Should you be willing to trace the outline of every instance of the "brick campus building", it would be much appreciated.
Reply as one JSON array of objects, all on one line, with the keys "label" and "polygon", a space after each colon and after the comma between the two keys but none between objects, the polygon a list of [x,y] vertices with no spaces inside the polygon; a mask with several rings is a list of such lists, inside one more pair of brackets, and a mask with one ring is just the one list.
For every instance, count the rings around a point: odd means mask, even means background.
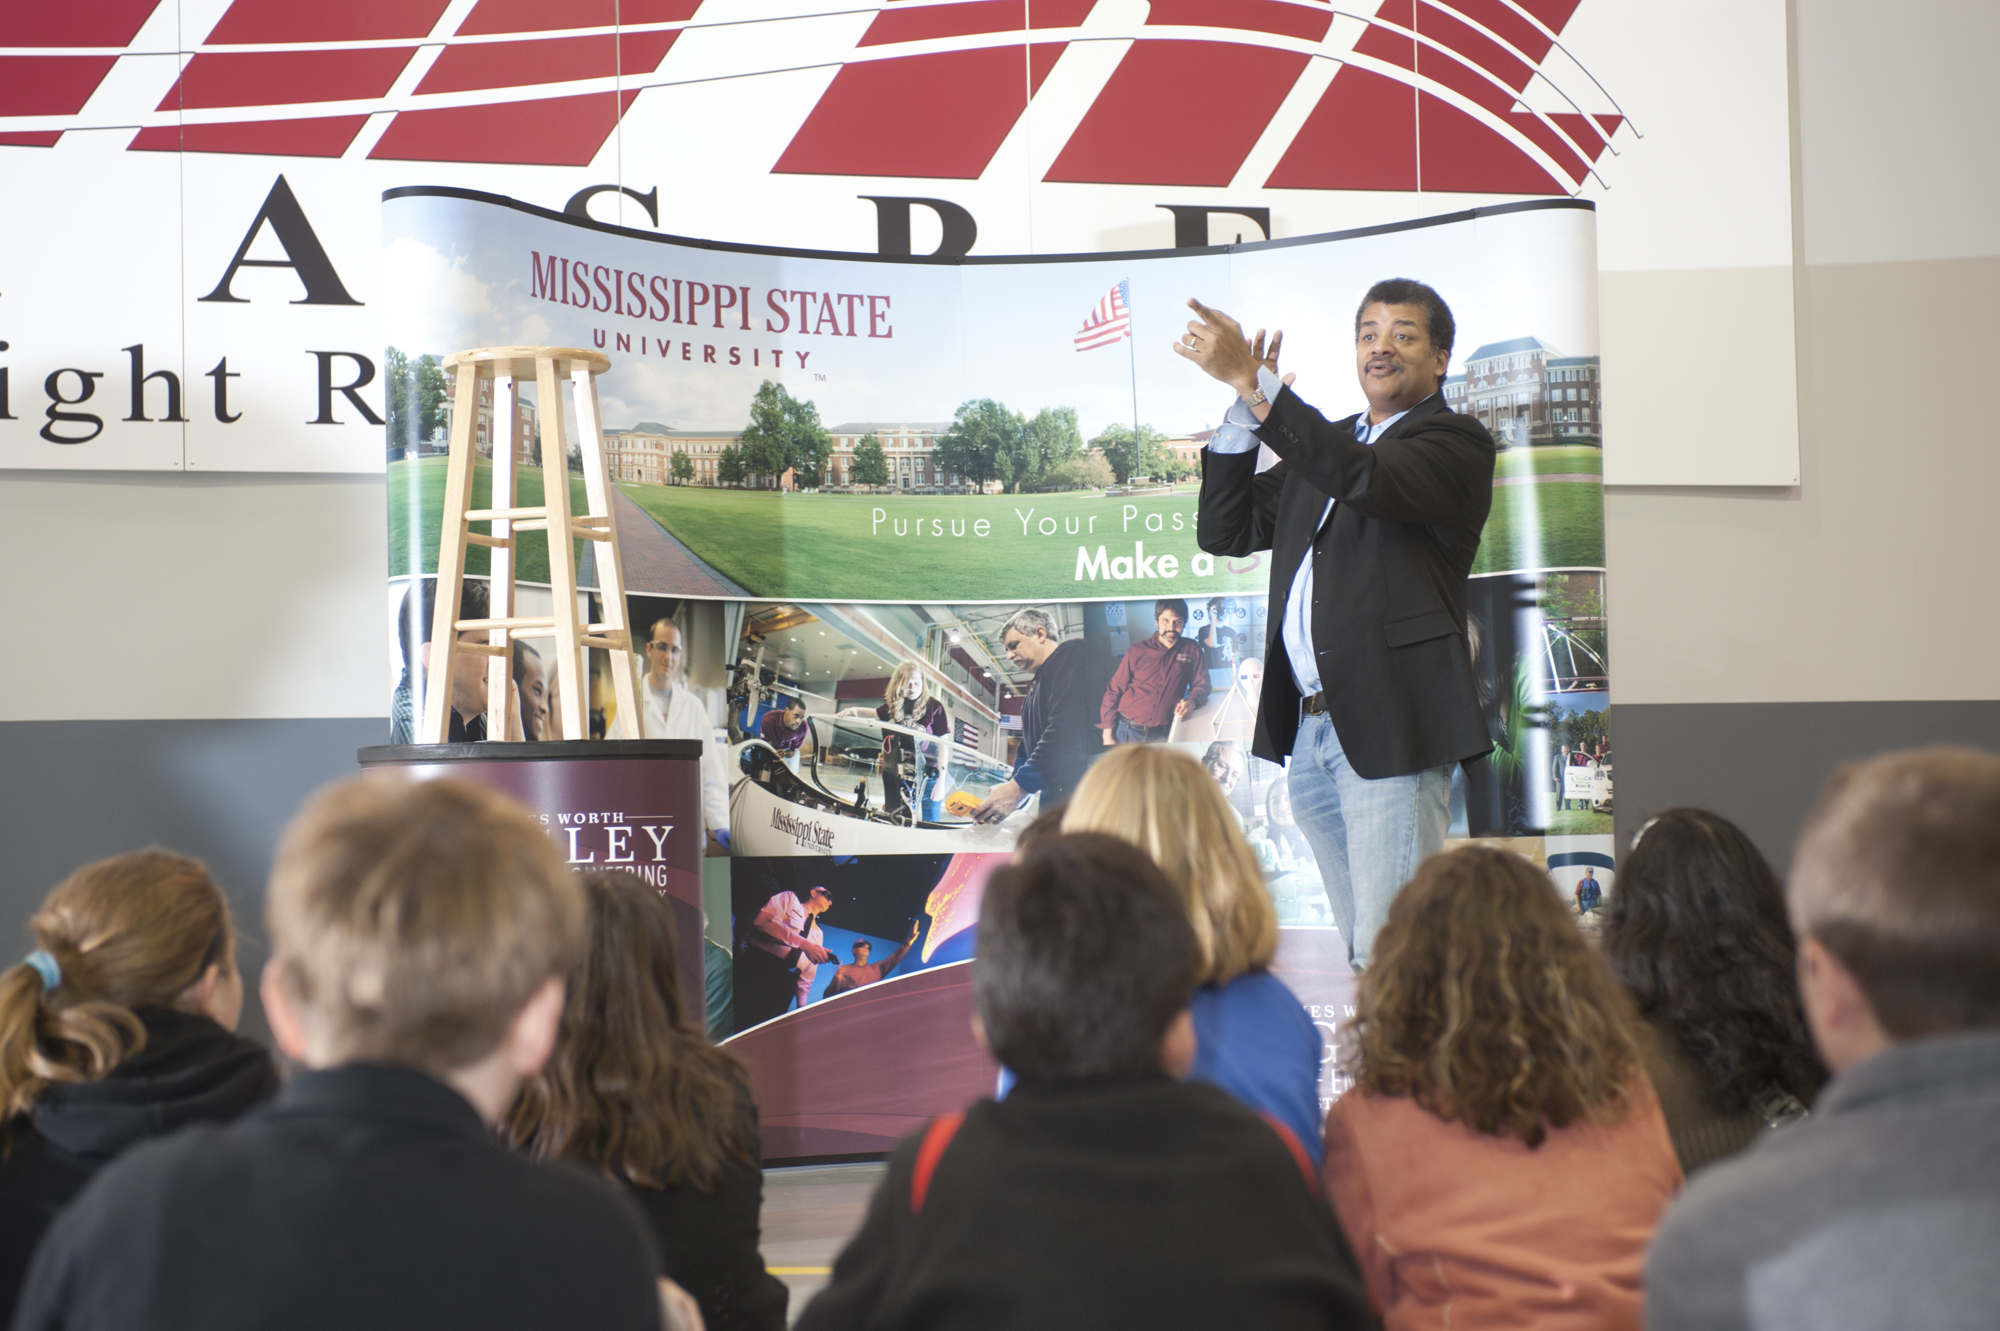
[{"label": "brick campus building", "polygon": [[1532,336],[1481,345],[1465,361],[1465,372],[1448,377],[1442,389],[1449,408],[1476,416],[1503,447],[1560,443],[1601,446],[1602,436],[1598,356],[1568,357]]},{"label": "brick campus building", "polygon": [[[968,487],[967,481],[934,465],[933,454],[937,436],[949,430],[950,422],[906,423],[848,422],[829,428],[832,450],[819,484],[827,489],[853,486],[854,449],[866,438],[874,437],[884,452],[891,488],[920,492],[954,491]],[[631,429],[604,431],[609,464],[614,480],[660,484],[673,483],[670,458],[677,453],[688,454],[695,473],[688,484],[717,486],[717,464],[723,451],[741,444],[742,432],[683,431],[647,422]]]},{"label": "brick campus building", "polygon": [[[882,448],[888,471],[887,488],[918,493],[969,493],[971,482],[936,465],[934,455],[937,437],[949,431],[951,422],[900,423],[848,422],[829,428],[832,449],[818,487],[837,490],[852,487],[855,449],[872,436]],[[695,471],[688,485],[717,486],[717,464],[723,451],[741,444],[742,432],[683,431],[648,422],[627,430],[604,430],[608,464],[614,481],[672,485],[671,457],[678,452],[687,454]],[[1214,431],[1205,430],[1191,436],[1165,440],[1161,444],[1191,469],[1199,469],[1198,454]]]}]

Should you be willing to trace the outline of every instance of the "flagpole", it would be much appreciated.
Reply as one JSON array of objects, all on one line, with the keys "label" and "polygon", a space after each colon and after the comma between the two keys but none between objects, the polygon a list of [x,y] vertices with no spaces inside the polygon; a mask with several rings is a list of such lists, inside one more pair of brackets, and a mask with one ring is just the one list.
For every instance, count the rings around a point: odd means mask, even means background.
[{"label": "flagpole", "polygon": [[1127,325],[1126,338],[1128,345],[1128,364],[1130,368],[1134,417],[1134,440],[1133,457],[1135,468],[1144,460],[1140,436],[1138,399],[1136,385],[1136,358],[1135,345],[1136,339],[1133,321],[1133,315],[1128,295],[1126,302]]}]

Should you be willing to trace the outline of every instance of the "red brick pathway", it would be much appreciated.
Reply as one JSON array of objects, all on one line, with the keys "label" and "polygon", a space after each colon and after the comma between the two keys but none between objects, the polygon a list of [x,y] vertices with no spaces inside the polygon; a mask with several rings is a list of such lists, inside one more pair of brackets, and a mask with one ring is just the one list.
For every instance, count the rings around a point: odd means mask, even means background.
[{"label": "red brick pathway", "polygon": [[620,534],[620,553],[627,592],[706,597],[747,597],[748,592],[708,564],[662,527],[656,520],[614,484],[612,493]]}]

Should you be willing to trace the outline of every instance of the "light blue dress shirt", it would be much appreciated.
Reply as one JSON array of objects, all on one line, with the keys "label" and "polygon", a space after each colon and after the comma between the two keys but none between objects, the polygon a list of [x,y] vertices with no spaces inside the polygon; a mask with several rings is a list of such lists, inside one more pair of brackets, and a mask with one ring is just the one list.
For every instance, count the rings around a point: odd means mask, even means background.
[{"label": "light blue dress shirt", "polygon": [[[1311,632],[1311,609],[1314,584],[1313,559],[1309,549],[1296,573],[1289,592],[1281,632],[1281,639],[1301,695],[1309,696],[1323,689]],[[1260,423],[1241,397],[1234,400],[1208,446],[1212,452],[1229,454],[1253,451],[1259,444],[1253,432]],[[1354,424],[1355,439],[1370,446],[1407,413],[1406,408],[1376,425],[1363,413]],[[1257,374],[1259,388],[1268,399],[1275,399],[1283,384],[1268,367],[1260,367]],[[1314,530],[1315,539],[1330,517],[1336,501],[1329,497]]]}]

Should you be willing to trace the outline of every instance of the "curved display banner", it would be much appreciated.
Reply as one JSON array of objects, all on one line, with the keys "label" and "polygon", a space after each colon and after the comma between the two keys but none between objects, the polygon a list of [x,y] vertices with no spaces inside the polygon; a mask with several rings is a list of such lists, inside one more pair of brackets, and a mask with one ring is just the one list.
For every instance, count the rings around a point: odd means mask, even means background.
[{"label": "curved display banner", "polygon": [[[1469,634],[1495,751],[1453,776],[1451,837],[1503,843],[1544,866],[1589,929],[1611,878],[1612,789],[1593,213],[1574,201],[1518,204],[1354,232],[1212,249],[1046,258],[893,259],[724,245],[628,231],[490,196],[416,188],[386,195],[382,223],[390,286],[390,688],[419,697],[452,400],[439,363],[449,352],[498,344],[600,347],[612,363],[598,381],[631,624],[641,640],[640,717],[619,716],[605,652],[591,653],[590,737],[704,738],[705,918],[710,1026],[752,1069],[772,1160],[879,1154],[926,1119],[990,1090],[993,1065],[969,1040],[970,971],[985,880],[1040,809],[1033,798],[999,824],[977,825],[970,812],[1013,774],[1028,709],[1070,716],[1093,753],[1140,732],[1121,727],[1133,648],[1182,641],[1181,714],[1143,734],[1197,757],[1225,792],[1264,868],[1284,932],[1277,968],[1327,1034],[1322,1096],[1341,1089],[1332,1032],[1351,1009],[1352,980],[1317,867],[1292,815],[1284,769],[1249,755],[1270,636],[1267,557],[1214,559],[1194,543],[1200,452],[1232,396],[1170,351],[1193,296],[1256,327],[1280,328],[1297,393],[1334,420],[1366,406],[1354,372],[1354,311],[1373,281],[1410,276],[1437,287],[1457,320],[1446,402],[1481,419],[1500,444],[1491,514],[1471,577]],[[521,740],[565,740],[533,643],[514,655]],[[511,428],[523,504],[538,503],[544,464],[531,392]],[[518,614],[548,614],[547,552],[525,538]],[[1056,642],[1063,667],[1015,649],[1023,621]],[[582,542],[581,613],[604,618]],[[465,707],[484,709],[484,674],[467,674]],[[487,504],[490,462],[478,462],[473,503]]]}]

